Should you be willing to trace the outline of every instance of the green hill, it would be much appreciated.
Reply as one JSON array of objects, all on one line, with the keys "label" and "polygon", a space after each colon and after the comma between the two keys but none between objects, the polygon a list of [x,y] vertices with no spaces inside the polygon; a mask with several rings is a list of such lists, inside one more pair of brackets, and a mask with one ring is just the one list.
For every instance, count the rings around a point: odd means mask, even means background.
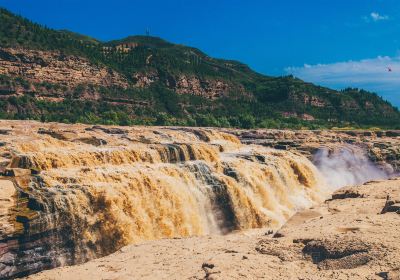
[{"label": "green hill", "polygon": [[[7,66],[17,61],[20,72],[0,71],[0,118],[33,119],[48,121],[123,124],[225,126],[249,128],[262,127],[314,128],[340,126],[399,128],[400,114],[398,110],[376,94],[357,89],[338,91],[314,85],[291,76],[281,77],[264,76],[251,70],[247,65],[234,61],[211,58],[198,49],[168,42],[160,38],[145,36],[130,36],[124,39],[102,42],[90,37],[63,30],[59,31],[47,28],[15,15],[4,9],[0,9],[0,62]],[[103,76],[96,82],[83,82],[76,84],[65,74],[65,82],[60,73],[67,73],[87,64],[83,61],[89,61],[92,75],[96,68]],[[28,70],[33,69],[49,69],[57,72],[57,80],[37,77]],[[116,77],[123,83],[117,84],[107,81],[105,75],[112,81]]]}]

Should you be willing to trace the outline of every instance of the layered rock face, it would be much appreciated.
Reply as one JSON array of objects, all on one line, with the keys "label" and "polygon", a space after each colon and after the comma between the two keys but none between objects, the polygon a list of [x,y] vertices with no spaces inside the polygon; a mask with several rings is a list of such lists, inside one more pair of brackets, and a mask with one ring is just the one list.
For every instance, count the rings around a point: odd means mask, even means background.
[{"label": "layered rock face", "polygon": [[10,49],[0,48],[0,74],[25,79],[32,82],[41,83],[45,82],[65,85],[69,87],[75,87],[81,84],[90,84],[104,86],[114,86],[127,87],[128,83],[125,78],[118,73],[110,69],[92,64],[85,58],[69,55],[65,55],[59,52],[29,50],[25,49]]},{"label": "layered rock face", "polygon": [[250,145],[243,145],[233,134],[211,129],[183,128],[112,127],[56,124],[43,124],[35,122],[1,121],[2,144],[0,148],[2,171],[1,179],[6,181],[5,203],[0,231],[0,274],[2,278],[21,276],[56,266],[79,263],[114,252],[125,245],[155,239],[227,233],[237,230],[266,227],[276,229],[298,210],[309,207],[319,202],[330,192],[313,163],[300,154]]},{"label": "layered rock face", "polygon": [[176,93],[183,94],[191,94],[206,97],[210,99],[216,99],[221,97],[228,96],[231,91],[236,88],[240,94],[250,97],[251,95],[246,93],[243,86],[239,86],[234,87],[233,85],[229,84],[225,81],[220,80],[200,79],[199,77],[182,75],[171,81],[166,84],[178,92]]},{"label": "layered rock face", "polygon": [[138,72],[133,75],[134,85],[137,87],[144,88],[149,86],[156,82],[162,82],[170,89],[179,94],[186,94],[199,96],[211,99],[217,99],[221,97],[226,97],[233,92],[239,93],[243,96],[250,98],[253,96],[249,93],[247,93],[243,86],[230,83],[221,79],[215,79],[205,78],[193,75],[174,75],[176,76],[169,75],[165,80],[161,80],[158,71],[152,71],[147,73]]}]

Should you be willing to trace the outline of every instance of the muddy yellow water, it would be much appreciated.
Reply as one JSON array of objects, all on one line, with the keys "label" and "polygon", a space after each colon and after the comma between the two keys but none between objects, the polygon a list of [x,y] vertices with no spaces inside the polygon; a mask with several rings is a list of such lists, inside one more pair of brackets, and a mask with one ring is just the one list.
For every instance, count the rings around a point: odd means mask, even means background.
[{"label": "muddy yellow water", "polygon": [[277,228],[298,210],[312,205],[320,201],[328,191],[324,182],[313,164],[301,155],[285,151],[279,151],[258,146],[242,145],[235,136],[210,129],[126,128],[122,131],[112,131],[80,125],[52,127],[48,125],[34,123],[28,127],[13,127],[13,133],[6,137],[13,156],[8,166],[35,170],[40,172],[32,186],[35,198],[42,206],[44,212],[57,213],[45,222],[49,224],[69,223],[86,248],[106,248],[107,252],[130,243],[162,238],[224,233],[236,230],[265,227]]}]

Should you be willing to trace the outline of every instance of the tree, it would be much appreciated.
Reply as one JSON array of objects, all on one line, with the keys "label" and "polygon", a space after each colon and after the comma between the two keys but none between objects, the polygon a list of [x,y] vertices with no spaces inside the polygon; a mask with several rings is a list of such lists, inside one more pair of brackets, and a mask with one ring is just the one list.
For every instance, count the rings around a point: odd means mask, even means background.
[{"label": "tree", "polygon": [[239,115],[239,121],[241,125],[241,127],[247,129],[254,128],[255,126],[255,118],[251,115],[249,114]]}]

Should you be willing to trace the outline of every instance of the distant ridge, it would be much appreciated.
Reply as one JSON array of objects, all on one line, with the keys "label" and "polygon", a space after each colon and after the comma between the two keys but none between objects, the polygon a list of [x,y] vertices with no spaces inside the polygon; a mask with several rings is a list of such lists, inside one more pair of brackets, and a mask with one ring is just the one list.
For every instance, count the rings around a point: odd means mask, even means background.
[{"label": "distant ridge", "polygon": [[4,9],[0,10],[0,118],[13,119],[33,119],[46,121],[97,123],[128,125],[134,124],[237,127],[320,128],[339,126],[400,128],[400,115],[399,110],[374,93],[352,88],[341,91],[337,91],[305,82],[292,76],[280,77],[269,77],[255,72],[246,65],[236,61],[211,58],[198,49],[168,42],[160,38],[148,36],[131,36],[118,40],[103,42],[90,37],[65,30],[58,31],[41,26]]}]

